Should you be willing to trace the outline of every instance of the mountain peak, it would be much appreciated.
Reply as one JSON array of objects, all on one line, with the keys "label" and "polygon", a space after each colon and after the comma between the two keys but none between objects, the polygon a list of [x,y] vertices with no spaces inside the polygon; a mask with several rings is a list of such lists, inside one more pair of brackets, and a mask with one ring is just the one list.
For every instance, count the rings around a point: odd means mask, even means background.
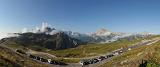
[{"label": "mountain peak", "polygon": [[95,32],[96,35],[103,35],[101,36],[106,35],[110,35],[112,33],[110,31],[104,28],[102,28]]}]

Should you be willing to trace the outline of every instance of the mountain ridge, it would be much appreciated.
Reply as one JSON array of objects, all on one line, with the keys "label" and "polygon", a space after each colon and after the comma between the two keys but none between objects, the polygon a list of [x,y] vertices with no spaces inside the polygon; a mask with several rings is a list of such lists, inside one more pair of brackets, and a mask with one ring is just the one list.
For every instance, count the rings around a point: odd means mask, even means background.
[{"label": "mountain ridge", "polygon": [[[97,32],[87,33],[89,34],[85,33],[82,33],[70,31],[67,31],[59,30],[50,26],[50,25],[47,24],[49,23],[42,23],[41,27],[37,27],[34,29],[29,30],[26,28],[22,30],[21,34],[24,33],[30,33],[28,32],[33,33],[44,33],[48,35],[52,35],[63,32],[63,33],[68,35],[69,37],[77,39],[82,41],[84,42],[93,43],[97,42],[95,43],[99,42],[97,43],[102,43],[102,42],[106,43],[110,42],[115,41],[120,38],[132,36],[137,36],[137,35],[141,36],[154,35],[151,33],[146,32],[144,33],[133,33],[135,34],[131,33],[118,32],[114,32],[107,30],[109,29],[102,28],[96,31]],[[18,34],[9,34],[8,37],[12,37],[16,36],[17,38]]]},{"label": "mountain ridge", "polygon": [[14,42],[18,44],[23,46],[30,47],[37,49],[42,48],[46,48],[55,50],[62,49],[72,48],[77,46],[83,43],[82,41],[81,43],[81,41],[70,37],[62,32],[60,33],[58,33],[53,35],[49,35],[42,33],[27,33],[19,34],[19,36],[17,37],[6,38],[5,40],[5,38],[0,41],[8,40],[12,42]]}]

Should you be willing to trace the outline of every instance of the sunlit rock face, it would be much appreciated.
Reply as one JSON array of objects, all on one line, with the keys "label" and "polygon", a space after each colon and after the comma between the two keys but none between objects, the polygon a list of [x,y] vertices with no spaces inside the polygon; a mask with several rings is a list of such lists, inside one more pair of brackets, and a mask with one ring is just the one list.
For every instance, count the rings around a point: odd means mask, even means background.
[{"label": "sunlit rock face", "polygon": [[103,28],[101,29],[100,29],[94,33],[95,35],[100,36],[106,36],[112,34],[110,33],[113,33],[108,30]]}]

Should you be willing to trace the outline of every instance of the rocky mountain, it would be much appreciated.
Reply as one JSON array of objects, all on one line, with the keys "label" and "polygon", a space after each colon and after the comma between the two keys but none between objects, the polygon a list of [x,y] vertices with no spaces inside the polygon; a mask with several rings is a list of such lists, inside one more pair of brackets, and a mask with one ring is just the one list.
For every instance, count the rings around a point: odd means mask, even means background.
[{"label": "rocky mountain", "polygon": [[23,33],[18,35],[20,36],[16,37],[10,37],[12,38],[3,39],[0,41],[6,40],[10,40],[8,41],[14,42],[18,44],[23,46],[28,47],[35,49],[37,49],[37,50],[41,48],[54,49],[52,50],[63,49],[72,48],[77,46],[83,43],[80,41],[80,40],[69,37],[68,35],[62,32],[59,32],[59,33],[52,35],[41,33]]},{"label": "rocky mountain", "polygon": [[80,40],[84,42],[93,43],[106,43],[115,41],[119,39],[120,38],[126,37],[131,35],[130,34],[124,33],[122,33],[112,32],[105,29],[101,29],[97,31],[92,33],[87,34],[83,34],[76,32],[68,31],[64,32],[66,33],[73,38],[79,39]]},{"label": "rocky mountain", "polygon": [[144,32],[146,33],[130,33],[116,32],[112,32],[106,29],[102,28],[103,29],[99,29],[98,31],[91,33],[87,34],[83,34],[76,32],[72,32],[70,31],[66,33],[73,38],[79,39],[80,40],[84,42],[93,43],[106,43],[116,41],[123,38],[131,38],[135,37],[133,38],[140,37],[144,37],[149,36],[154,34],[148,33]]},{"label": "rocky mountain", "polygon": [[112,31],[111,33],[109,30],[102,28],[98,30],[94,33],[91,34],[93,35],[100,36],[104,36],[111,35]]}]

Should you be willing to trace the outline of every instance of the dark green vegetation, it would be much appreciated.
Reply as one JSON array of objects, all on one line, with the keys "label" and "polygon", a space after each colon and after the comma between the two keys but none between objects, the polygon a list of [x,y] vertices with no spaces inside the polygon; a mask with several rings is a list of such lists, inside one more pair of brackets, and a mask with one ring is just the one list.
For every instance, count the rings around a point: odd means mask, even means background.
[{"label": "dark green vegetation", "polygon": [[160,67],[160,64],[158,64],[151,60],[142,60],[142,63],[138,66],[141,67]]},{"label": "dark green vegetation", "polygon": [[0,47],[0,67],[50,67],[48,65],[34,61],[33,60],[28,58],[28,57],[22,55],[14,52],[9,49],[2,47]]},{"label": "dark green vegetation", "polygon": [[[103,65],[99,66],[102,67],[159,67],[160,61],[160,42],[158,42],[156,43],[151,45],[143,46],[138,48],[132,49],[132,50],[125,53],[120,56],[116,57],[112,57],[114,58],[108,62],[107,62]],[[142,64],[142,60],[147,60],[143,63]]]}]

